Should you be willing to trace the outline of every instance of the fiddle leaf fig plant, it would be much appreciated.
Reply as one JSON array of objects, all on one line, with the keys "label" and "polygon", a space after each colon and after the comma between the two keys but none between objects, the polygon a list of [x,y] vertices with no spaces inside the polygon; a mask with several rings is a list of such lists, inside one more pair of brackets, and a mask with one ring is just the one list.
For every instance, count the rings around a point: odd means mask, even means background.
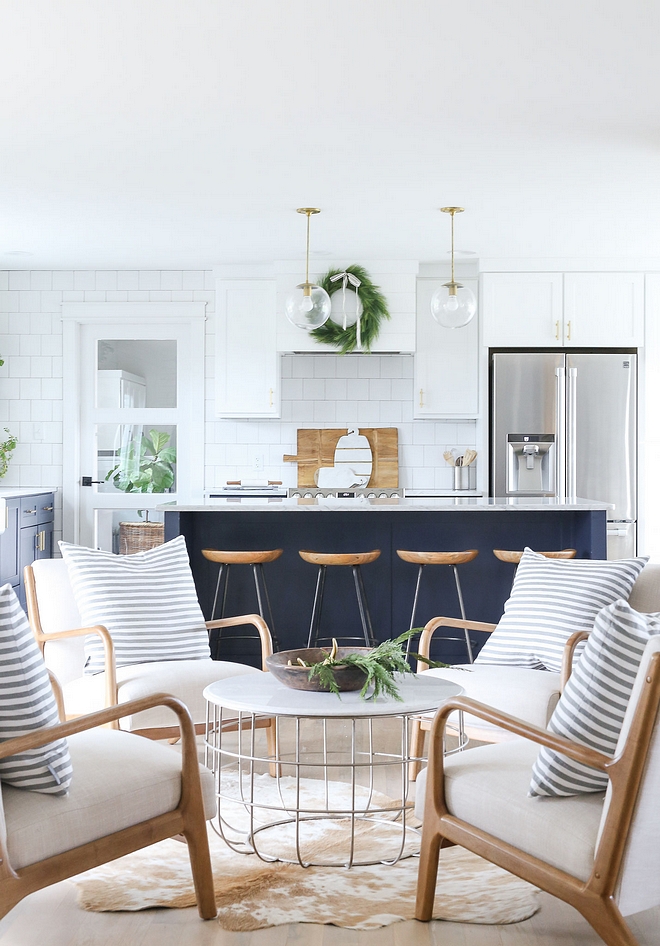
[{"label": "fiddle leaf fig plant", "polygon": [[170,440],[170,434],[153,429],[138,439],[131,439],[117,454],[118,463],[105,475],[105,480],[111,482],[117,489],[129,493],[164,493],[174,484],[174,465],[176,461],[176,448],[167,445]]},{"label": "fiddle leaf fig plant", "polygon": [[[18,442],[16,437],[12,435],[8,428],[4,428],[4,432],[8,435],[6,439],[0,443],[0,478],[4,477],[7,472],[9,462],[12,456],[13,451],[16,447]],[[0,358],[0,366],[3,362]]]}]

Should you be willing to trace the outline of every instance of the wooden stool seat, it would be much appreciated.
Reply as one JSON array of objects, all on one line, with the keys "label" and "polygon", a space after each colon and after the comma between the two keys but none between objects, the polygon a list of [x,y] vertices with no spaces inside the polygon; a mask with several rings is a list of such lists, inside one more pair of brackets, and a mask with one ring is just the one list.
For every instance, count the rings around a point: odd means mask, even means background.
[{"label": "wooden stool seat", "polygon": [[203,549],[202,554],[207,560],[220,564],[260,564],[272,562],[279,558],[283,553],[283,549],[277,549],[265,551],[231,551],[207,549]]},{"label": "wooden stool seat", "polygon": [[381,554],[380,550],[374,550],[369,552],[357,553],[320,553],[307,550],[302,550],[298,552],[303,561],[321,566],[358,566],[368,564],[376,560]]},{"label": "wooden stool seat", "polygon": [[[220,617],[224,619],[228,587],[230,566],[249,565],[252,569],[259,615],[266,621],[266,617],[262,595],[262,588],[268,610],[269,618],[268,622],[275,651],[280,650],[275,631],[273,617],[265,576],[263,569],[263,564],[272,562],[280,558],[284,549],[242,551],[207,549],[202,549],[202,555],[209,561],[219,565],[218,575],[216,585],[211,616],[211,621],[214,620],[223,577],[224,581]],[[221,631],[217,630],[220,638]]]},{"label": "wooden stool seat", "polygon": [[[497,549],[493,549],[493,553],[495,557],[504,562],[518,565],[523,555],[523,551],[514,551]],[[575,549],[563,549],[565,550],[554,551],[536,552],[547,558],[552,559],[574,559],[578,553]]]},{"label": "wooden stool seat", "polygon": [[478,554],[478,550],[473,549],[460,552],[440,552],[418,551],[397,550],[397,555],[403,560],[407,562],[419,565],[455,565],[467,563],[475,559]]},{"label": "wooden stool seat", "polygon": [[[461,552],[397,550],[397,555],[404,561],[418,566],[418,571],[410,621],[410,629],[414,628],[422,575],[425,567],[431,565],[450,566],[453,570],[454,578],[462,621],[466,620],[464,604],[457,566],[473,561],[479,553],[475,548]],[[468,659],[471,664],[474,660],[472,646],[472,642],[469,637],[468,629],[464,628],[464,642],[466,647]],[[411,638],[407,640],[406,655],[410,652]],[[449,640],[463,640],[462,638],[445,638]]]},{"label": "wooden stool seat", "polygon": [[[380,550],[356,553],[324,553],[307,550],[300,550],[299,555],[305,561],[318,567],[316,587],[311,616],[307,647],[317,647],[321,639],[328,642],[331,638],[319,638],[319,633],[327,567],[350,567],[352,570],[357,601],[363,633],[365,647],[375,647],[377,643],[374,636],[360,566],[374,562],[381,554]],[[339,637],[345,641],[361,641],[362,639],[335,633],[334,637]]]}]

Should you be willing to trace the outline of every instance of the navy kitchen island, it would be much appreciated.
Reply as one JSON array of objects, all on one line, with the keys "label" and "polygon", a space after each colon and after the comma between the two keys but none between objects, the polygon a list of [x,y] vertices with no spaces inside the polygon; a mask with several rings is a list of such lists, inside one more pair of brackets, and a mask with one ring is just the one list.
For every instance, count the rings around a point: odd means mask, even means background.
[{"label": "navy kitchen island", "polygon": [[[375,635],[379,641],[407,631],[418,569],[399,559],[395,550],[458,551],[476,547],[480,555],[459,570],[468,619],[497,623],[510,590],[513,567],[495,559],[492,549],[523,549],[526,545],[541,551],[575,547],[578,558],[606,558],[606,504],[581,500],[563,503],[553,499],[507,500],[472,498],[367,500],[249,499],[211,501],[203,505],[163,504],[166,540],[182,534],[186,540],[199,599],[206,618],[210,619],[218,567],[201,556],[201,549],[256,550],[283,548],[283,555],[265,568],[277,633],[282,649],[306,646],[317,571],[297,554],[302,548],[323,552],[354,552],[381,549],[380,558],[362,569]],[[332,568],[327,575],[321,636],[362,635],[350,568]],[[424,573],[416,620],[421,625],[434,616],[460,616],[452,572],[448,567],[429,566]],[[226,614],[254,613],[257,609],[251,572],[246,566],[232,567]],[[212,656],[251,661],[249,642],[212,639]],[[465,645],[447,641],[438,657],[449,662],[465,662]]]}]

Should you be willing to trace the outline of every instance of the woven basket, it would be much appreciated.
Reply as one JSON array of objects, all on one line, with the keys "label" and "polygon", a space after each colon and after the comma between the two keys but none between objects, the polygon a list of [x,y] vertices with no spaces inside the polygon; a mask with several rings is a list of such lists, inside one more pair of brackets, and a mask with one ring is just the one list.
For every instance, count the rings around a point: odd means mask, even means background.
[{"label": "woven basket", "polygon": [[119,554],[126,555],[151,549],[164,543],[164,524],[157,522],[120,522],[119,543]]}]

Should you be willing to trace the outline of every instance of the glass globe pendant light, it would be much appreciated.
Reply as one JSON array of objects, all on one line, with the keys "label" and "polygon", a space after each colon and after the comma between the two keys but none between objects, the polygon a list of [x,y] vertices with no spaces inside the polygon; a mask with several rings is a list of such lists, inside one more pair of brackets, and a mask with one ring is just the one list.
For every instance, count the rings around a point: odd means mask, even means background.
[{"label": "glass globe pendant light", "polygon": [[305,282],[298,285],[285,301],[285,312],[288,319],[295,326],[310,331],[323,325],[329,318],[331,311],[331,299],[327,292],[320,287],[309,282],[310,217],[321,212],[319,208],[298,208],[297,213],[307,215],[306,265]]},{"label": "glass globe pendant light", "polygon": [[467,325],[475,315],[477,305],[475,296],[472,291],[455,280],[454,265],[454,215],[465,210],[461,207],[442,207],[441,212],[451,214],[451,279],[434,293],[431,300],[431,312],[436,322],[445,327],[452,328],[458,328]]}]

